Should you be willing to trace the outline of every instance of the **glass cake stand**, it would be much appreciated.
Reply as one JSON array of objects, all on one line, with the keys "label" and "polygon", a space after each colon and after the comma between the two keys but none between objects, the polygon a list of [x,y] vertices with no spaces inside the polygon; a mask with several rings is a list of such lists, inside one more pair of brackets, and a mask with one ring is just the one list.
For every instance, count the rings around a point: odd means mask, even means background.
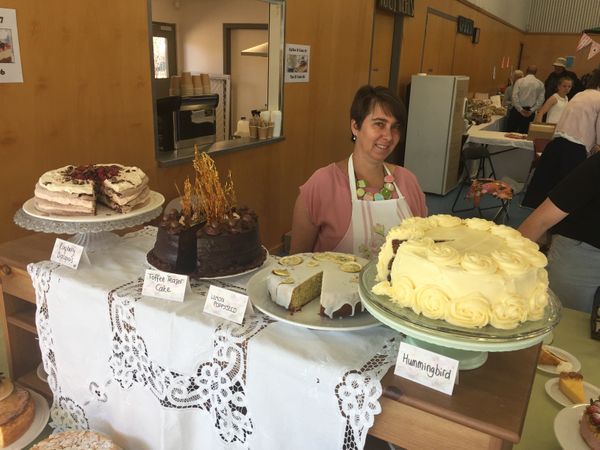
[{"label": "glass cake stand", "polygon": [[511,330],[503,330],[488,326],[478,329],[472,329],[455,326],[445,321],[430,319],[416,313],[408,308],[403,308],[390,301],[389,297],[372,294],[371,289],[376,283],[375,279],[377,270],[375,261],[370,261],[360,273],[359,292],[363,305],[373,316],[383,323],[407,336],[407,342],[422,348],[459,360],[459,368],[463,370],[474,369],[483,365],[487,359],[488,352],[500,352],[517,350],[530,347],[542,341],[559,322],[562,308],[558,298],[549,290],[549,302],[543,318],[537,321],[526,322]]},{"label": "glass cake stand", "polygon": [[14,222],[23,228],[38,232],[62,234],[75,234],[69,241],[85,247],[87,252],[113,245],[120,240],[118,236],[110,231],[128,228],[148,222],[161,214],[164,197],[159,193],[150,190],[149,199],[145,204],[127,213],[120,213],[98,204],[96,216],[64,216],[52,215],[39,211],[35,207],[33,198],[27,200],[14,216]]}]

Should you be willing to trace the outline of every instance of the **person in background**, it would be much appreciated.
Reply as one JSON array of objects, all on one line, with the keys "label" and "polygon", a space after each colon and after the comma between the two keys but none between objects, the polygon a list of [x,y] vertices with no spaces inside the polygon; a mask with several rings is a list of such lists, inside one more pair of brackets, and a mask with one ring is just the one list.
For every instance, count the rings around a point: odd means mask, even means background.
[{"label": "person in background", "polygon": [[544,82],[545,90],[545,98],[547,99],[557,92],[558,85],[561,78],[566,77],[570,78],[572,81],[572,88],[568,96],[569,100],[572,98],[578,93],[584,90],[585,88],[582,82],[580,81],[575,73],[566,69],[567,60],[563,57],[557,57],[553,64],[553,70]]},{"label": "person in background", "polygon": [[402,167],[386,163],[386,159],[403,137],[407,119],[406,110],[401,100],[386,87],[365,85],[357,90],[350,109],[350,129],[354,145],[352,154],[348,158],[319,169],[302,185],[294,207],[290,253],[328,251],[334,250],[369,258],[376,257],[388,230],[406,218],[413,216],[426,216],[427,212],[424,195],[414,174]]},{"label": "person in background", "polygon": [[547,99],[543,106],[536,112],[534,122],[541,123],[545,114],[547,114],[546,123],[557,124],[568,102],[568,94],[572,87],[572,80],[568,77],[562,77],[559,81],[557,92]]},{"label": "person in background", "polygon": [[514,85],[512,93],[512,107],[508,114],[507,127],[509,132],[528,133],[529,123],[533,121],[535,112],[541,107],[544,102],[544,86],[542,82],[536,78],[537,68],[535,65],[529,65],[526,70],[526,76],[517,81]]},{"label": "person in background", "polygon": [[563,306],[587,312],[591,311],[595,292],[600,285],[600,200],[600,188],[598,184],[600,177],[600,154],[596,153],[578,166],[555,187],[544,201],[519,227],[519,231],[526,237],[534,241],[539,240],[546,231],[550,230],[553,234],[548,254],[548,271],[550,287],[560,300]]},{"label": "person in background", "polygon": [[514,85],[518,79],[523,78],[524,74],[522,70],[514,70],[510,80],[510,84],[509,85],[504,92],[503,105],[507,110],[507,114],[512,107],[512,93]]},{"label": "person in background", "polygon": [[538,207],[545,199],[552,188],[578,165],[584,161],[598,143],[600,138],[600,69],[595,69],[588,81],[588,88],[574,97],[568,103],[556,127],[553,139],[546,147],[538,161],[537,166],[522,202],[523,206],[534,208]]}]

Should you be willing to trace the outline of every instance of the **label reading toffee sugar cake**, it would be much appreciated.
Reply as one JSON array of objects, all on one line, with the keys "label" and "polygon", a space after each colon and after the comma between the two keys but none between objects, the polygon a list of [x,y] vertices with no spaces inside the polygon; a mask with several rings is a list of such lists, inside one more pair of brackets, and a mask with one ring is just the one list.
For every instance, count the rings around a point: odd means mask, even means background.
[{"label": "label reading toffee sugar cake", "polygon": [[188,284],[188,276],[147,269],[145,273],[144,281],[142,289],[142,295],[174,301],[183,302]]},{"label": "label reading toffee sugar cake", "polygon": [[212,285],[209,288],[203,312],[232,321],[238,324],[242,324],[247,306],[248,302],[248,296],[232,291]]},{"label": "label reading toffee sugar cake", "polygon": [[83,254],[85,254],[84,247],[61,239],[57,238],[55,242],[50,260],[73,269],[77,269]]}]

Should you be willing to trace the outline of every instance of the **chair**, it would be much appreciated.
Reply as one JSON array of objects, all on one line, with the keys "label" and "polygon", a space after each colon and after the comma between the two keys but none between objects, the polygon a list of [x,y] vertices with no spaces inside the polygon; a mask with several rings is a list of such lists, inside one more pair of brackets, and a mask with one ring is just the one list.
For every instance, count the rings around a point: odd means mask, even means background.
[{"label": "chair", "polygon": [[[455,208],[465,186],[470,186],[473,180],[480,178],[489,178],[496,179],[495,170],[487,146],[483,145],[474,145],[470,144],[462,149],[460,159],[460,172],[459,176],[460,186],[452,206],[452,213],[468,211],[474,209],[474,207],[459,209]],[[473,175],[470,170],[471,164],[468,162],[476,162],[477,166],[477,172]],[[489,174],[486,176],[486,160],[489,165]]]},{"label": "chair", "polygon": [[[475,209],[476,207],[480,217],[483,217],[483,210],[499,208],[491,220],[495,222],[502,217],[502,223],[506,223],[509,218],[508,209],[514,194],[513,188],[507,183],[503,181],[490,178],[480,178],[472,181],[470,188],[467,194],[467,198],[472,198]],[[481,197],[485,195],[490,195],[499,200],[500,200],[500,207],[495,206],[480,208]]]}]

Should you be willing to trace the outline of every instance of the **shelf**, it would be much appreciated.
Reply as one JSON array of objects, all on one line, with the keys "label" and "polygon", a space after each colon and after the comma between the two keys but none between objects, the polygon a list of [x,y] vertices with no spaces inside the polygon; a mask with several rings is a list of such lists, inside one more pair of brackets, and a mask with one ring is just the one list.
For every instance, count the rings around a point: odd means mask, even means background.
[{"label": "shelf", "polygon": [[35,322],[35,308],[30,310],[26,310],[7,316],[6,319],[8,323],[21,328],[29,332],[37,335],[37,330]]},{"label": "shelf", "polygon": [[37,392],[41,394],[49,400],[52,400],[53,396],[48,384],[40,379],[37,375],[35,368],[33,371],[27,373],[15,380],[20,384]]}]

